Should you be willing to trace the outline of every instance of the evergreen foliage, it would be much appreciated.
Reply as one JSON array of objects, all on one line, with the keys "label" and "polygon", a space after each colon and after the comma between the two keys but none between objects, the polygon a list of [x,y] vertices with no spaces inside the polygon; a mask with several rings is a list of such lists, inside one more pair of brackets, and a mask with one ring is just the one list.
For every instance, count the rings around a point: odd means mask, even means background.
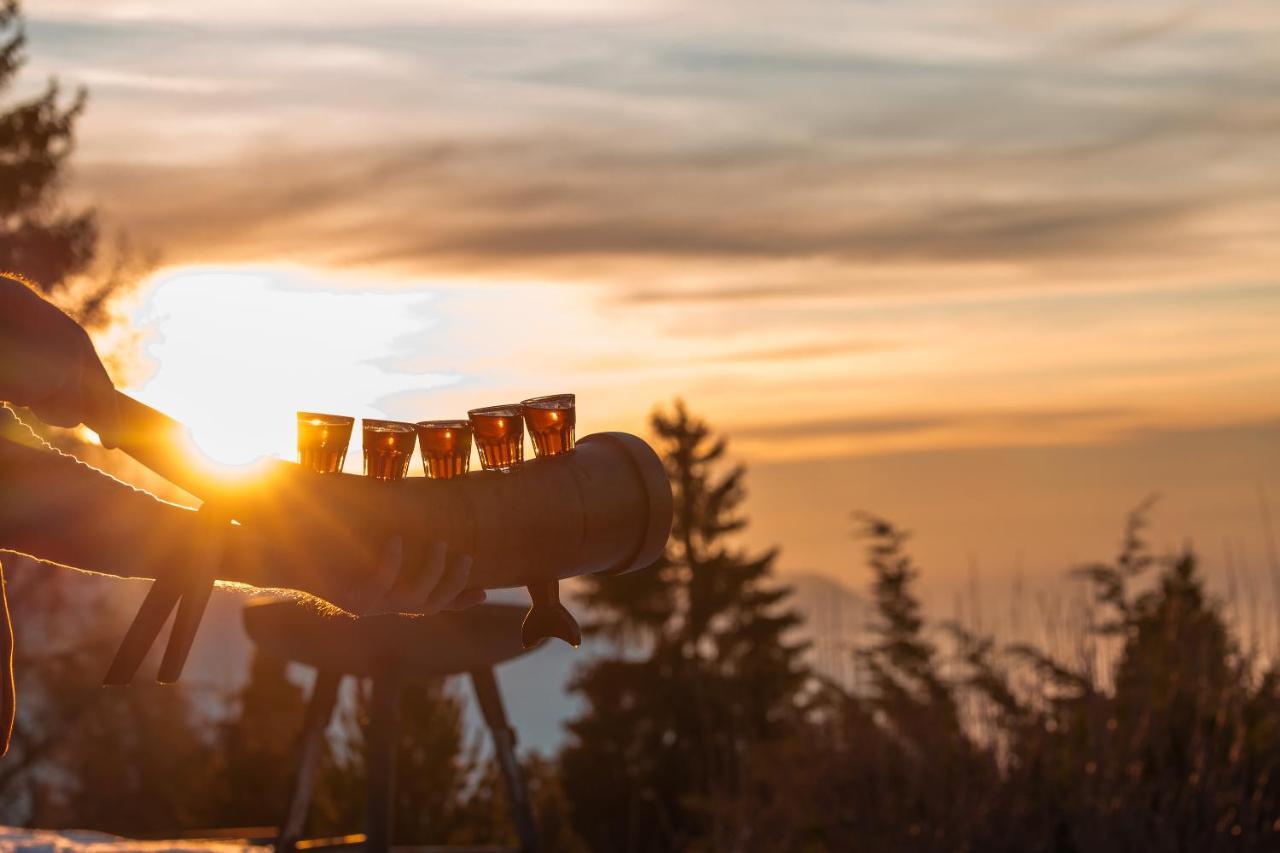
[{"label": "evergreen foliage", "polygon": [[[80,89],[65,103],[57,80],[51,80],[40,94],[0,109],[0,270],[20,273],[53,296],[66,287],[73,276],[86,270],[94,257],[99,231],[92,211],[67,211],[59,201],[58,193],[66,162],[73,148],[75,126],[84,109],[87,94]],[[16,0],[0,2],[0,95],[11,89],[25,61],[25,35]],[[99,311],[101,302],[83,307]]]},{"label": "evergreen foliage", "polygon": [[302,688],[287,678],[287,663],[256,651],[251,660],[248,680],[233,703],[234,715],[218,726],[214,778],[209,799],[212,812],[207,820],[206,826],[269,827],[279,821],[288,796],[305,702]]},{"label": "evergreen foliage", "polygon": [[[1153,557],[1142,540],[1146,504],[1131,516],[1117,560],[1078,569],[1102,609],[1093,633],[1121,644],[1108,686],[1090,671],[1073,668],[1047,652],[1024,645],[1000,650],[992,640],[951,625],[956,667],[948,676],[919,618],[914,568],[902,552],[904,536],[888,522],[864,518],[880,624],[862,654],[873,674],[869,692],[828,696],[830,714],[785,743],[760,755],[749,807],[739,810],[754,819],[751,850],[1004,851],[1267,850],[1280,848],[1280,724],[1275,716],[1280,678],[1273,667],[1255,678],[1255,667],[1236,647],[1215,603],[1207,596],[1193,552]],[[990,712],[985,727],[960,722],[960,698],[979,699]]]},{"label": "evergreen foliage", "polygon": [[581,599],[592,616],[587,633],[613,641],[616,654],[595,661],[576,674],[572,687],[586,703],[585,712],[569,725],[572,741],[561,756],[562,779],[577,831],[593,849],[640,851],[682,849],[699,842],[722,850],[737,845],[738,829],[716,804],[736,800],[746,777],[746,759],[759,745],[780,740],[798,727],[807,673],[801,661],[802,645],[787,638],[799,617],[783,608],[789,591],[771,580],[775,551],[747,555],[729,538],[747,523],[739,510],[745,495],[743,466],[725,466],[727,443],[677,401],[671,412],[654,412],[650,422],[676,498],[674,526],[667,552],[653,568],[620,577],[586,578]]},{"label": "evergreen foliage", "polygon": [[104,688],[100,681],[128,618],[114,609],[106,588],[120,581],[88,577],[6,557],[5,566],[16,634],[19,716],[13,749],[0,765],[0,819],[46,827],[91,828],[136,835],[171,832],[173,827],[207,826],[214,754],[208,719],[199,713],[186,689],[158,685],[143,678],[129,688]]}]

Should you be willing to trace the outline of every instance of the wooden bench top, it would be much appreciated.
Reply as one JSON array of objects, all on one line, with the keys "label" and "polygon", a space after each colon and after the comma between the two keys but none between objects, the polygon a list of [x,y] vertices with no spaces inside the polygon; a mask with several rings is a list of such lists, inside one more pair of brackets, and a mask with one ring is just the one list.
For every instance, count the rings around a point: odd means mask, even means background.
[{"label": "wooden bench top", "polygon": [[244,624],[252,640],[269,655],[309,666],[364,677],[388,673],[407,678],[427,678],[487,668],[527,653],[521,643],[521,627],[526,611],[524,606],[486,603],[461,611],[428,616],[385,615],[358,618],[342,614],[325,614],[303,603],[283,599],[250,603],[243,611]]}]

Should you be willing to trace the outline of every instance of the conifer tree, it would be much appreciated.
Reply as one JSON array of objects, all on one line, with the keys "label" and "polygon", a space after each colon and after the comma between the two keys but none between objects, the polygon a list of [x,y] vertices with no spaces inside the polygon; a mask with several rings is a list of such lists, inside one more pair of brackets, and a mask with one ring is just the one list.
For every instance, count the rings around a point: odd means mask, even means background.
[{"label": "conifer tree", "polygon": [[[5,555],[5,572],[14,619],[19,705],[13,748],[0,765],[0,821],[51,827],[88,827],[127,834],[174,832],[176,827],[207,825],[211,756],[207,721],[186,683],[160,687],[142,676],[128,688],[103,688],[102,675],[132,613],[118,608],[120,592],[129,592],[120,581],[79,575]],[[131,611],[138,599],[125,597]]]},{"label": "conifer tree", "polygon": [[214,786],[209,797],[213,812],[208,821],[209,826],[273,826],[280,820],[291,783],[296,756],[298,734],[304,713],[303,689],[287,678],[287,662],[255,650],[251,661],[249,679],[236,697],[235,716],[223,723],[218,730],[218,753]]},{"label": "conifer tree", "polygon": [[[86,93],[80,89],[65,103],[57,80],[50,80],[40,95],[0,108],[0,270],[20,273],[54,296],[67,285],[71,277],[86,270],[94,256],[99,232],[92,211],[69,211],[59,202],[58,193],[66,162],[73,148],[75,125],[85,106]],[[17,0],[0,0],[0,96],[12,87],[25,61],[25,36]]]},{"label": "conifer tree", "polygon": [[954,689],[939,673],[937,649],[926,633],[921,604],[914,588],[920,572],[904,548],[909,535],[887,520],[864,514],[856,515],[862,526],[860,533],[867,542],[867,562],[873,574],[873,597],[877,619],[873,627],[873,643],[859,655],[870,671],[873,692],[871,704],[904,742],[922,753],[937,755],[938,748],[964,743]]},{"label": "conifer tree", "polygon": [[573,739],[562,754],[563,784],[571,804],[575,829],[593,849],[627,851],[684,849],[698,842],[722,850],[738,846],[734,821],[722,819],[715,803],[738,800],[749,754],[755,747],[785,737],[797,719],[807,673],[800,659],[804,645],[787,637],[799,618],[784,607],[790,591],[772,581],[775,551],[747,554],[729,540],[748,523],[739,511],[745,495],[743,466],[724,467],[727,443],[677,401],[672,412],[655,412],[650,420],[675,496],[675,522],[666,553],[652,568],[620,577],[586,580],[582,600],[592,617],[587,633],[611,641],[616,654],[592,662],[577,674],[572,686],[585,702],[585,712],[568,726]]},{"label": "conifer tree", "polygon": [[[473,756],[466,750],[463,705],[444,680],[413,680],[403,683],[399,711],[399,740],[396,750],[395,791],[392,834],[397,844],[435,844],[449,842],[467,822],[465,803],[469,778],[475,775]],[[355,707],[339,707],[337,714],[338,741],[326,754],[312,804],[308,832],[322,836],[345,834],[363,825],[366,775],[364,756],[371,685],[366,681],[357,683]]]}]

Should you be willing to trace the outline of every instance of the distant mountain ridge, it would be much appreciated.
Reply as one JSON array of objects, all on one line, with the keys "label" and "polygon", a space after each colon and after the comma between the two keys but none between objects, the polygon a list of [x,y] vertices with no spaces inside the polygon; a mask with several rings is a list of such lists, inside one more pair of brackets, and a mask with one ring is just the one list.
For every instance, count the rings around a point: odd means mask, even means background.
[{"label": "distant mountain ridge", "polygon": [[804,618],[803,624],[796,629],[797,636],[811,643],[807,660],[818,673],[849,689],[856,684],[858,671],[854,653],[857,646],[863,639],[869,625],[870,608],[865,598],[838,579],[813,571],[781,572],[776,580],[794,590],[788,604]]}]

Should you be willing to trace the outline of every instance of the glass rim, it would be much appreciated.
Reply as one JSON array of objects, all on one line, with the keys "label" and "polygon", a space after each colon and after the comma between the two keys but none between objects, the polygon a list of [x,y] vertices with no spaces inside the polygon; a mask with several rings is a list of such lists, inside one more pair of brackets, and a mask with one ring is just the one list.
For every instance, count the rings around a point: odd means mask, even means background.
[{"label": "glass rim", "polygon": [[441,419],[439,420],[428,420],[416,422],[415,427],[419,429],[471,429],[472,425],[469,420],[459,419]]},{"label": "glass rim", "polygon": [[393,432],[416,432],[415,425],[407,422],[381,419],[374,419],[366,418],[361,420],[363,429],[371,429],[376,431]]},{"label": "glass rim", "polygon": [[[563,408],[576,407],[576,395],[573,393],[564,393],[560,394],[545,395],[526,399],[521,402],[521,407],[540,408]],[[547,404],[557,404],[557,403],[568,404],[564,406]]]},{"label": "glass rim", "polygon": [[297,411],[296,415],[299,422],[304,422],[334,426],[350,426],[354,424],[355,418],[351,416],[305,411]]},{"label": "glass rim", "polygon": [[483,416],[518,417],[522,414],[522,404],[500,404],[468,410],[468,416],[473,417],[478,415]]}]

